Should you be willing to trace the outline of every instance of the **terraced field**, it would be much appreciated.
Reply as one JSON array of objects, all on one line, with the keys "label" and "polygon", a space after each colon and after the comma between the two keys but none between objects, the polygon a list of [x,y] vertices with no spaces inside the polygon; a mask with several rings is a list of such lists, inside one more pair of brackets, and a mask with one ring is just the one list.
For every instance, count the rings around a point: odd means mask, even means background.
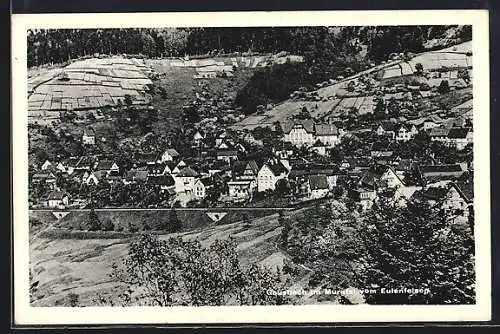
[{"label": "terraced field", "polygon": [[267,126],[272,127],[275,122],[281,122],[295,115],[299,114],[303,107],[307,107],[313,117],[323,118],[330,116],[337,116],[353,107],[357,108],[360,114],[373,112],[374,107],[373,96],[359,96],[355,93],[347,93],[345,89],[347,82],[357,78],[364,74],[377,73],[382,73],[381,81],[392,80],[413,75],[416,71],[414,66],[418,63],[422,63],[424,70],[433,71],[449,68],[451,70],[440,73],[441,77],[423,80],[431,86],[438,86],[443,79],[451,80],[457,80],[457,68],[470,68],[472,64],[472,42],[467,42],[441,50],[425,52],[417,55],[409,61],[394,61],[368,69],[331,85],[321,88],[317,90],[318,101],[287,100],[260,114],[255,113],[236,123],[232,127],[237,130],[252,129],[258,126]]},{"label": "terraced field", "polygon": [[125,102],[125,96],[129,95],[134,104],[146,104],[150,102],[146,94],[147,86],[153,84],[147,74],[151,72],[142,60],[114,57],[112,58],[93,58],[75,61],[63,68],[58,68],[50,70],[37,76],[33,76],[28,79],[28,116],[31,121],[39,121],[48,115],[55,114],[65,110],[86,110],[109,106],[114,106]]}]

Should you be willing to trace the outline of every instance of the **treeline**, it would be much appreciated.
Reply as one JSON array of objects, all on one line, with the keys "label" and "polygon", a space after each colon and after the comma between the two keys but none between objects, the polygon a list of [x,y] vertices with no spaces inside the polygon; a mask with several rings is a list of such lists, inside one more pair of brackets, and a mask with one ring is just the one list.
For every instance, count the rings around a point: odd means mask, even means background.
[{"label": "treeline", "polygon": [[[362,51],[365,46],[367,51],[366,57],[374,60],[385,59],[390,52],[411,51],[419,51],[426,40],[443,36],[451,26],[399,26],[393,27],[382,26],[378,27],[297,27],[209,28],[93,29],[71,29],[29,30],[27,38],[28,48],[28,67],[49,63],[61,63],[79,57],[96,53],[105,54],[141,54],[148,57],[198,55],[211,53],[215,51],[224,53],[239,52],[273,52],[286,51],[303,55],[311,61],[323,52]],[[457,38],[471,39],[471,29],[464,27],[457,27]]]},{"label": "treeline", "polygon": [[187,39],[190,29],[128,29],[71,29],[29,30],[27,39],[28,47],[27,59],[29,67],[50,63],[61,63],[72,59],[97,53],[102,54],[141,54],[148,57],[171,56],[183,56],[186,51]]},{"label": "treeline", "polygon": [[296,216],[279,215],[279,221],[283,228],[278,244],[291,257],[284,269],[284,273],[300,272],[301,265],[310,268],[311,274],[308,284],[310,289],[326,287],[337,290],[355,287],[362,289],[369,287],[375,288],[408,287],[429,288],[429,293],[387,294],[380,290],[364,295],[362,299],[369,304],[473,304],[475,300],[474,238],[472,233],[474,224],[473,216],[469,216],[469,222],[455,223],[442,211],[424,201],[410,200],[403,207],[390,200],[381,199],[371,210],[360,213],[356,213],[356,203],[347,197],[343,197],[347,207],[333,203],[329,206],[308,208]]}]

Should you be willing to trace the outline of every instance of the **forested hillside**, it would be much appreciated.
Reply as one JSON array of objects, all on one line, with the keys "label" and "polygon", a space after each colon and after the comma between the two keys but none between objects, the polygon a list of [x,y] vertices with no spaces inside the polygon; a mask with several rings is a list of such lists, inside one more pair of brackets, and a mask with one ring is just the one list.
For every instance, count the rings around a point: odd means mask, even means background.
[{"label": "forested hillside", "polygon": [[196,28],[128,29],[79,29],[57,30],[34,30],[28,32],[28,67],[51,63],[62,63],[78,57],[96,54],[131,54],[154,58],[158,57],[209,56],[240,53],[271,53],[276,54],[283,51],[302,56],[304,63],[293,63],[277,64],[257,70],[246,85],[237,92],[236,103],[247,114],[255,112],[258,105],[281,102],[289,97],[290,93],[303,87],[307,90],[315,89],[315,84],[339,77],[351,75],[387,59],[394,53],[420,52],[430,48],[442,47],[472,39],[470,26],[366,26],[362,27],[286,27]]},{"label": "forested hillside", "polygon": [[354,53],[365,50],[366,58],[372,60],[381,60],[386,58],[388,54],[404,50],[419,51],[423,49],[426,42],[435,39],[443,39],[443,43],[457,43],[462,40],[471,40],[471,28],[467,26],[425,26],[389,27],[385,26],[369,27],[306,27],[224,28],[179,28],[143,29],[79,29],[33,30],[28,31],[28,67],[49,63],[58,63],[94,53],[111,54],[125,53],[130,54],[142,54],[148,57],[198,55],[216,52],[272,52],[287,51],[305,56],[311,62],[315,60],[321,62],[317,56],[342,53]]}]

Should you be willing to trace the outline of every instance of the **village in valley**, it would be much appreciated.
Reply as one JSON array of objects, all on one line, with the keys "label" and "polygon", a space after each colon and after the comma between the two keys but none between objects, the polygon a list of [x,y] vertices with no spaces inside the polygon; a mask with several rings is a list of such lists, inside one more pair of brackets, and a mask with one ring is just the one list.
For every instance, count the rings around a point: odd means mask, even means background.
[{"label": "village in valley", "polygon": [[[167,39],[180,36],[187,47],[180,56],[159,54],[141,29],[130,32],[101,30],[98,34],[131,36],[140,34],[142,48],[152,54],[145,55],[130,47],[128,52],[114,52],[104,44],[99,52],[82,52],[58,64],[38,59],[45,54],[39,50],[28,59],[35,65],[28,69],[29,204],[32,272],[39,285],[31,300],[37,305],[95,305],[95,292],[118,295],[116,282],[108,279],[117,269],[110,263],[126,256],[130,238],[152,232],[161,238],[172,235],[200,240],[207,247],[217,237],[235,237],[242,266],[260,263],[279,268],[292,277],[294,287],[330,286],[332,278],[326,267],[335,266],[335,274],[349,270],[338,259],[354,263],[357,270],[376,260],[360,260],[359,249],[377,249],[371,246],[360,248],[357,234],[352,230],[369,231],[361,225],[373,223],[383,210],[392,211],[405,223],[408,214],[423,215],[415,221],[445,220],[439,231],[459,226],[469,239],[474,225],[474,183],[472,65],[472,43],[465,27],[429,28],[427,39],[412,50],[413,35],[406,33],[408,49],[400,46],[392,53],[390,43],[382,48],[374,37],[357,38],[372,31],[359,28],[330,28],[325,31],[346,46],[340,51],[349,55],[337,64],[334,55],[328,63],[320,60],[325,48],[317,46],[318,62],[300,44],[290,51],[258,52],[210,50],[200,55],[189,51],[191,37],[212,38],[210,47],[228,42],[224,30],[162,31],[147,31],[169,51]],[[473,284],[464,279],[463,297],[433,296],[424,303],[474,301]],[[46,33],[31,33],[32,44],[42,48]],[[342,276],[337,287],[351,287],[356,276]],[[421,230],[413,223],[390,235]],[[202,41],[193,48],[204,51]],[[471,261],[466,253],[459,261]],[[474,269],[464,265],[468,276]],[[322,302],[303,299],[297,303]],[[80,38],[76,29],[71,38]],[[418,257],[423,246],[413,253]],[[371,284],[368,278],[360,284]]]},{"label": "village in valley", "polygon": [[[470,43],[464,43],[459,50],[431,51],[428,58],[451,54],[451,59],[425,69],[421,62],[404,61],[405,55],[394,55],[390,65],[383,64],[351,77],[340,76],[331,82],[319,84],[320,88],[311,92],[297,91],[284,103],[290,113],[281,112],[283,105],[259,105],[256,115],[250,115],[251,121],[235,108],[230,96],[212,96],[205,88],[210,85],[210,76],[229,80],[224,71],[238,71],[238,58],[231,57],[232,66],[219,65],[215,62],[199,60],[197,68],[212,68],[204,78],[195,75],[198,90],[195,99],[185,105],[184,109],[195,107],[204,112],[201,121],[184,124],[180,132],[164,133],[149,132],[133,143],[119,146],[118,139],[99,133],[102,123],[117,122],[121,114],[154,114],[154,110],[150,103],[155,78],[161,75],[138,59],[107,57],[78,60],[62,69],[56,76],[34,87],[29,103],[35,107],[38,97],[48,91],[35,113],[31,114],[30,135],[38,133],[71,140],[81,154],[32,161],[30,167],[30,204],[32,208],[142,207],[155,208],[180,207],[289,207],[302,202],[332,198],[344,200],[354,206],[367,209],[381,196],[400,202],[416,196],[432,201],[446,199],[443,205],[466,216],[472,201],[472,142],[473,138],[471,81]],[[410,64],[415,68],[408,80],[401,80],[402,75],[386,75],[389,70]],[[66,98],[66,92],[79,87],[91,92],[91,98]],[[93,91],[105,92],[111,79],[122,85],[103,96],[93,97]],[[438,101],[453,96],[452,106],[447,109]],[[125,75],[129,72],[137,77],[112,77],[106,81],[106,75]],[[48,99],[52,99],[48,110],[40,110]],[[47,122],[46,113],[56,114],[56,118]],[[80,108],[77,101],[91,101]],[[40,114],[44,115],[45,125],[38,119]],[[124,63],[131,69],[121,69]]]}]

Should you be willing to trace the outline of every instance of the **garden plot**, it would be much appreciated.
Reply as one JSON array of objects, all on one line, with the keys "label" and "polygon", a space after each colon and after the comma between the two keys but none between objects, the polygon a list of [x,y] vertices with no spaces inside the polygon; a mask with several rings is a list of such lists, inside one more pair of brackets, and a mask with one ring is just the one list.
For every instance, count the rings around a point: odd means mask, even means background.
[{"label": "garden plot", "polygon": [[114,58],[104,59],[91,58],[74,62],[62,69],[52,70],[45,75],[41,75],[31,80],[33,91],[28,98],[29,113],[45,110],[91,109],[115,105],[119,103],[123,103],[126,95],[130,95],[134,104],[143,104],[148,103],[148,99],[144,97],[144,93],[152,82],[147,75],[148,69],[143,62],[135,59]]},{"label": "garden plot", "polygon": [[472,41],[469,41],[459,44],[443,49],[439,50],[439,52],[450,52],[465,53],[472,52]]},{"label": "garden plot", "polygon": [[404,62],[402,63],[400,63],[399,66],[400,66],[402,75],[409,75],[413,74],[414,70],[412,68],[408,63]]},{"label": "garden plot", "polygon": [[398,66],[394,66],[386,69],[384,69],[384,74],[382,78],[385,79],[394,77],[401,76],[401,68]]}]

